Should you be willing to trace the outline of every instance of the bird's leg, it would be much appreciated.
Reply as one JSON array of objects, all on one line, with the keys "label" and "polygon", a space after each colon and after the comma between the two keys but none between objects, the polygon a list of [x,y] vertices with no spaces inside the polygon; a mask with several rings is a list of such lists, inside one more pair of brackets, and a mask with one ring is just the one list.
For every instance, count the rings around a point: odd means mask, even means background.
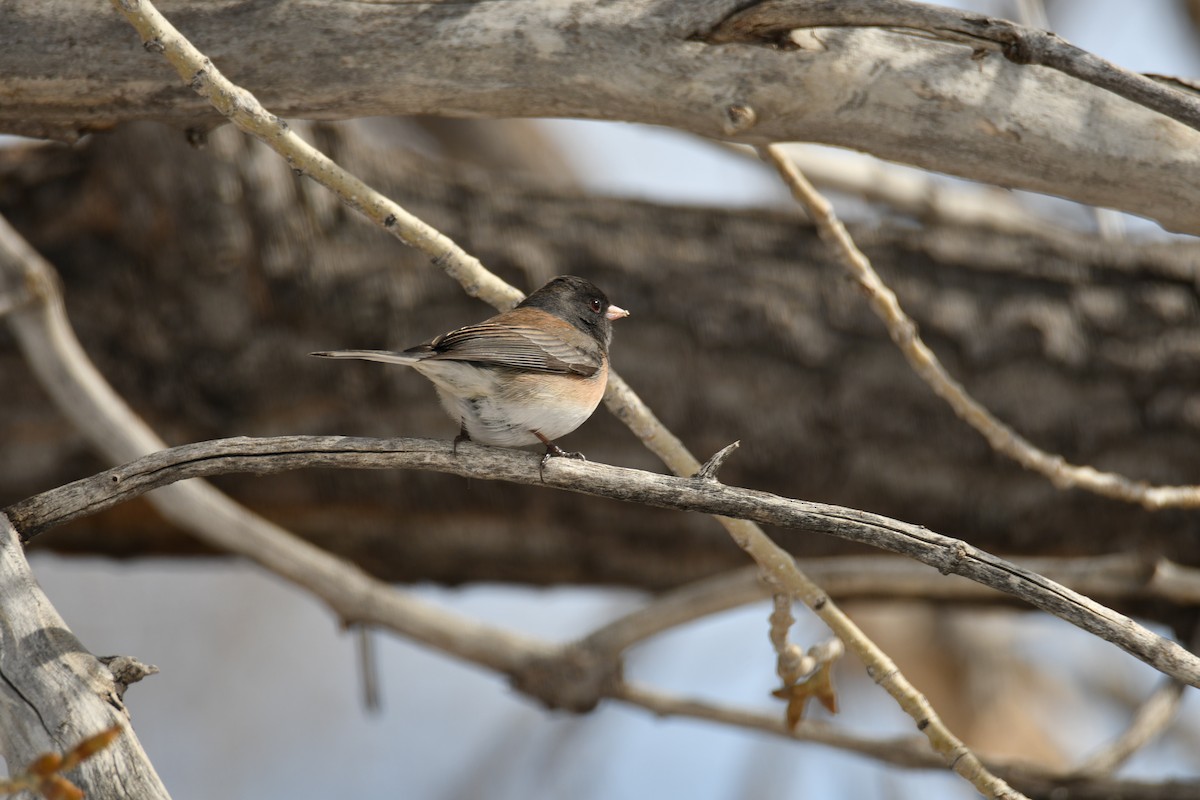
[{"label": "bird's leg", "polygon": [[539,464],[539,475],[544,479],[543,471],[546,464],[551,457],[563,457],[587,461],[586,457],[580,452],[571,452],[565,451],[543,435],[537,429],[531,431],[546,447],[546,451]]},{"label": "bird's leg", "polygon": [[460,421],[460,433],[454,438],[453,443],[452,451],[455,456],[457,455],[457,447],[461,441],[471,441],[471,439],[466,428],[465,421]]}]

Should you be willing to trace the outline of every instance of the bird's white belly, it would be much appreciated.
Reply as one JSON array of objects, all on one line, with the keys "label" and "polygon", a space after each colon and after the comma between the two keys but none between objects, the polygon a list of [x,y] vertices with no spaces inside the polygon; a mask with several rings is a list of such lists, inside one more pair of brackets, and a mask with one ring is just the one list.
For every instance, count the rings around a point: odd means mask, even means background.
[{"label": "bird's white belly", "polygon": [[549,374],[522,376],[522,380],[514,381],[510,373],[502,384],[494,371],[477,367],[467,362],[432,360],[413,365],[435,384],[440,400],[450,416],[463,425],[471,440],[483,444],[511,447],[540,443],[535,431],[552,441],[578,428],[594,411],[599,400],[599,392],[594,403],[584,405],[569,401],[582,378],[572,376]]}]

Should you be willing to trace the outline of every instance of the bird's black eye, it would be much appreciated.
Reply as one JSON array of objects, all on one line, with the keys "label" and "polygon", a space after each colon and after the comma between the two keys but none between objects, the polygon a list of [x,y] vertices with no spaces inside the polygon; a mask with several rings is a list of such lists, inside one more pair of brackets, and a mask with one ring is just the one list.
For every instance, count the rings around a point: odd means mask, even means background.
[{"label": "bird's black eye", "polygon": [[601,300],[598,298],[592,298],[590,301],[589,306],[592,311],[596,313],[601,313],[603,305]]}]

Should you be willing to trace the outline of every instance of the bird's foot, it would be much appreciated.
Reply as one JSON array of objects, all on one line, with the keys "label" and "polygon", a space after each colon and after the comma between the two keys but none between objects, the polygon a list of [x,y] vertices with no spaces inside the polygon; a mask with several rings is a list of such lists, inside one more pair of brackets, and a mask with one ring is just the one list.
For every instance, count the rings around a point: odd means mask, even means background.
[{"label": "bird's foot", "polygon": [[570,458],[583,461],[587,461],[586,456],[580,452],[569,452],[564,450],[551,441],[547,439],[538,432],[534,431],[535,435],[546,445],[546,451],[539,463],[539,475],[544,483],[544,468],[550,459],[556,457]]},{"label": "bird's foot", "polygon": [[460,442],[467,441],[467,442],[472,441],[468,433],[464,423],[462,423],[460,427],[460,433],[453,439],[452,451],[453,455],[457,456],[457,448]]}]

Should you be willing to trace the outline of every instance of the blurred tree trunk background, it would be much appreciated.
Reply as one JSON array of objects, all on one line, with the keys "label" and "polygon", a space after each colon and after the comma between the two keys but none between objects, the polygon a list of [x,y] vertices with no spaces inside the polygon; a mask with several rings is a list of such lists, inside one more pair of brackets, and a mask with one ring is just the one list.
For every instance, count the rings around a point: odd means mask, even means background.
[{"label": "blurred tree trunk background", "polygon": [[[616,327],[613,363],[656,412],[701,458],[736,439],[743,446],[721,472],[725,482],[894,515],[1003,554],[1128,554],[1148,562],[1160,554],[1191,565],[1200,559],[1200,517],[1180,511],[1151,511],[1079,492],[1063,493],[996,454],[917,379],[810,225],[793,212],[677,207],[584,195],[536,129],[520,123],[374,119],[302,126],[327,154],[454,238],[504,278],[529,291],[557,273],[584,274],[633,314]],[[450,438],[456,431],[425,381],[407,371],[370,364],[330,364],[306,357],[317,348],[403,348],[491,314],[415,253],[368,225],[259,144],[223,127],[196,148],[178,131],[138,122],[71,147],[43,143],[0,150],[0,210],[61,272],[71,319],[87,352],[119,392],[172,444],[225,436],[312,433]],[[1114,243],[1083,234],[1032,235],[891,217],[851,230],[947,365],[981,401],[1039,445],[1073,460],[1156,482],[1196,482],[1200,474],[1200,330],[1195,285],[1200,249],[1194,242]],[[314,471],[214,481],[239,502],[389,581],[593,583],[663,589],[745,563],[742,555],[712,520],[554,492],[424,473]],[[8,333],[0,329],[0,441],[0,506],[104,468],[41,393]],[[202,550],[139,500],[41,537],[36,546],[117,556],[200,554]],[[625,428],[602,410],[566,443],[597,461],[661,469]],[[801,557],[850,552],[844,542],[794,531],[774,531],[775,538]]]}]

